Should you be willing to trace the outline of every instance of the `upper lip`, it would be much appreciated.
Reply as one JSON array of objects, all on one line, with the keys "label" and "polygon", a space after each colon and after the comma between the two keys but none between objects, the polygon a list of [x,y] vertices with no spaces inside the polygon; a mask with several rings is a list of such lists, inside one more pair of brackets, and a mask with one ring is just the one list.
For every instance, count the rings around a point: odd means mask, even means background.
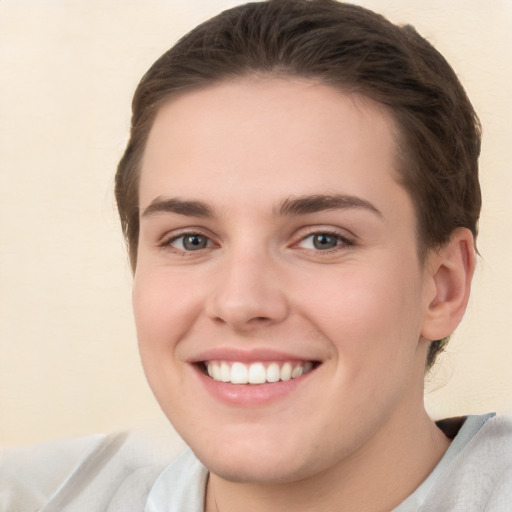
[{"label": "upper lip", "polygon": [[296,354],[279,351],[273,349],[263,348],[243,349],[231,347],[218,347],[205,350],[191,357],[188,362],[193,363],[199,363],[207,361],[233,361],[249,363],[253,362],[282,361],[319,361],[319,357],[311,357],[305,354]]}]

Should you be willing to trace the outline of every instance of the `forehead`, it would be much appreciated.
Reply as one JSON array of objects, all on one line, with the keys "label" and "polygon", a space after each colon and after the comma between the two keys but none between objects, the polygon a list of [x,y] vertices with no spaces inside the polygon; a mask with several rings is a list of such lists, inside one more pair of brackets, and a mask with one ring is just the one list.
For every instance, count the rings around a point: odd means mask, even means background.
[{"label": "forehead", "polygon": [[173,98],[160,109],[150,132],[142,163],[140,194],[140,205],[143,209],[158,196],[165,194],[194,197],[198,194],[206,195],[220,203],[240,197],[255,204],[264,198],[274,202],[281,200],[283,195],[302,195],[316,193],[338,193],[367,196],[374,199],[383,193],[383,182],[399,188],[396,169],[396,131],[393,119],[385,107],[361,95],[344,93],[337,89],[310,80],[271,78],[248,78],[219,84]]}]

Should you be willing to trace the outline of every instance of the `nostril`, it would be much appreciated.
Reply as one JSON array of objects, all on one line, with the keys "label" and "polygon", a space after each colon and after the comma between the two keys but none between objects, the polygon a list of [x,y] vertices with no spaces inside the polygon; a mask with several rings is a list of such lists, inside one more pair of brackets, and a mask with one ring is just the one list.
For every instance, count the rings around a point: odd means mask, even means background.
[{"label": "nostril", "polygon": [[269,322],[270,320],[268,317],[260,316],[256,317],[255,317],[249,320],[249,323],[262,323]]}]

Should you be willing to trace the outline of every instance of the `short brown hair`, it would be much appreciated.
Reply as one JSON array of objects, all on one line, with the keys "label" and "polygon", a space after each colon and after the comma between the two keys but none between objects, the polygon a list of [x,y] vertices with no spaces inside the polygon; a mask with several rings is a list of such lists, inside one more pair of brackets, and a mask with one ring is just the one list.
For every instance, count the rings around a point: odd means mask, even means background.
[{"label": "short brown hair", "polygon": [[[136,266],[139,226],[138,188],[141,159],[154,118],[161,105],[173,96],[221,81],[261,73],[277,76],[297,76],[314,79],[344,90],[364,95],[387,106],[399,130],[399,174],[401,182],[411,196],[417,217],[418,247],[421,255],[428,249],[443,246],[457,227],[467,227],[476,236],[482,198],[478,178],[478,158],[480,150],[480,125],[473,108],[455,73],[440,53],[410,26],[397,26],[368,9],[334,0],[270,0],[247,4],[225,11],[195,28],[156,61],[139,83],[133,99],[131,131],[127,147],[117,169],[115,192],[123,230],[128,245],[132,269]],[[446,340],[436,340],[431,345],[427,363],[429,368]]]}]

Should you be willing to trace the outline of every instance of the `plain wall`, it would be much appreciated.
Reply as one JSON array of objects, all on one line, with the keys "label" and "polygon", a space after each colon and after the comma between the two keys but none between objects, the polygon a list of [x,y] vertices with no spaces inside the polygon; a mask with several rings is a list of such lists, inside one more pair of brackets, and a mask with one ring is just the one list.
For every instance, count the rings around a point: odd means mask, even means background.
[{"label": "plain wall", "polygon": [[[127,139],[131,96],[141,75],[157,57],[197,23],[238,2],[219,0],[4,0],[0,4],[0,443],[7,445],[30,443],[116,429],[164,429],[166,423],[148,388],[139,363],[130,302],[131,277],[117,219],[113,197],[113,174]],[[484,200],[479,247],[482,255],[466,317],[429,381],[425,399],[434,418],[493,410],[512,413],[512,341],[509,333],[512,298],[512,175],[510,168],[512,101],[512,0],[368,0],[355,2],[386,14],[392,21],[411,23],[447,57],[463,81],[485,127],[481,169]]]}]

